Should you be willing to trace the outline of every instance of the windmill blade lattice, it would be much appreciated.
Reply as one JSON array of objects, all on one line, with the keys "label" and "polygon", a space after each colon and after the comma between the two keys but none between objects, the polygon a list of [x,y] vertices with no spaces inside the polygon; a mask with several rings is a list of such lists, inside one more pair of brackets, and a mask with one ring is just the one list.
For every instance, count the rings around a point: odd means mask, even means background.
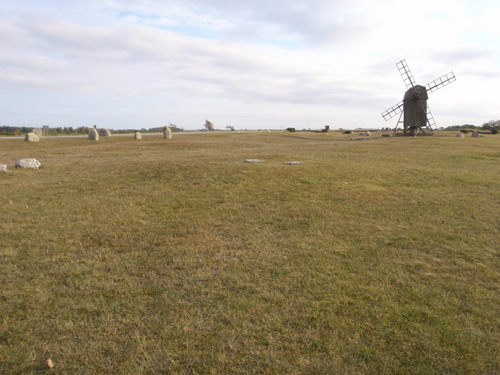
[{"label": "windmill blade lattice", "polygon": [[382,116],[384,119],[386,121],[395,116],[399,114],[403,111],[404,102],[402,101],[388,109],[382,113]]},{"label": "windmill blade lattice", "polygon": [[407,89],[414,87],[416,83],[407,64],[405,60],[399,61],[396,65],[402,77]]},{"label": "windmill blade lattice", "polygon": [[433,92],[457,80],[453,72],[451,72],[425,85],[425,87],[428,93]]}]

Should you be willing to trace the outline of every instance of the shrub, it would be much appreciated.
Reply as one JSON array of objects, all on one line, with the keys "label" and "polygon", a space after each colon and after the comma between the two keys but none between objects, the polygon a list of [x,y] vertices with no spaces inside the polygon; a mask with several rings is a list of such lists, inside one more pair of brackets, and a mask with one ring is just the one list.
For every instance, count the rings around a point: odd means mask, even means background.
[{"label": "shrub", "polygon": [[463,129],[459,131],[462,133],[467,134],[470,132],[470,131],[466,129]]},{"label": "shrub", "polygon": [[347,130],[343,131],[343,134],[350,134],[353,132],[350,130]]},{"label": "shrub", "polygon": [[493,134],[497,134],[498,132],[498,130],[496,129],[492,129],[491,132]]},{"label": "shrub", "polygon": [[291,127],[284,129],[288,132],[294,132],[297,130],[295,128]]}]

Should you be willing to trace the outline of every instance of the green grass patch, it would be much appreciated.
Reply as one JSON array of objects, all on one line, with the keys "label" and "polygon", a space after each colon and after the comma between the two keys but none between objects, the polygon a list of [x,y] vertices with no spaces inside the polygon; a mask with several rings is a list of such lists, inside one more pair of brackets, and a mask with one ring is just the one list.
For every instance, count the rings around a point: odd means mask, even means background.
[{"label": "green grass patch", "polygon": [[[19,374],[57,373],[64,374],[395,374],[408,373],[491,374],[499,372],[499,321],[500,139],[494,137],[458,139],[441,133],[434,137],[384,138],[355,143],[348,134],[278,133],[174,134],[172,141],[148,135],[139,141],[126,137],[109,137],[94,143],[83,138],[45,139],[36,144],[13,139],[0,141],[0,163],[8,164],[11,173],[0,173],[0,373]],[[43,164],[40,170],[14,170],[14,163],[20,158],[36,158]],[[44,359],[50,357],[56,366],[49,372]],[[290,159],[303,162],[298,165],[285,165]],[[245,163],[245,159],[261,159],[260,163]]]}]

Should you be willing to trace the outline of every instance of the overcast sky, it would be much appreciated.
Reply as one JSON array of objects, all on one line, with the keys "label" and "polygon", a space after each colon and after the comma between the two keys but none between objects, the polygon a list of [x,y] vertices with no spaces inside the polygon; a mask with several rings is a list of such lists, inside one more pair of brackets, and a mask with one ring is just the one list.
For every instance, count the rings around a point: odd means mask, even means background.
[{"label": "overcast sky", "polygon": [[417,82],[423,85],[451,71],[455,73],[457,81],[431,94],[429,103],[438,127],[465,124],[480,125],[487,121],[500,119],[500,2],[496,0],[213,0],[0,0],[0,125],[35,126],[93,126],[112,128],[148,128],[174,123],[187,130],[202,128],[207,118],[220,130],[231,124],[237,129],[321,128],[327,124],[334,128],[379,127],[394,126],[398,118],[385,122],[380,113],[403,99],[405,87],[395,64],[405,58]]}]

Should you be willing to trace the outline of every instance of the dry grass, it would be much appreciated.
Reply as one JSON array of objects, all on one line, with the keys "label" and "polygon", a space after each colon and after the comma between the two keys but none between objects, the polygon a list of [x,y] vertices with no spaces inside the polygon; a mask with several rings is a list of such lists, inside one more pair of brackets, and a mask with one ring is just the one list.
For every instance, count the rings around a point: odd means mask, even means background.
[{"label": "dry grass", "polygon": [[[431,138],[387,138],[353,142],[354,135],[301,133],[175,135],[172,141],[149,135],[139,142],[127,137],[112,137],[95,143],[81,138],[59,139],[45,138],[39,143],[0,139],[0,163],[8,164],[13,173],[1,174],[0,223],[0,373],[115,374],[264,374],[499,373],[499,321],[500,137],[458,139],[445,133]],[[34,157],[44,164],[41,170],[12,170],[16,159]],[[50,371],[44,360],[50,356],[55,367]],[[301,160],[301,165],[284,165],[287,160]],[[244,163],[249,158],[261,159],[262,163]]]}]

